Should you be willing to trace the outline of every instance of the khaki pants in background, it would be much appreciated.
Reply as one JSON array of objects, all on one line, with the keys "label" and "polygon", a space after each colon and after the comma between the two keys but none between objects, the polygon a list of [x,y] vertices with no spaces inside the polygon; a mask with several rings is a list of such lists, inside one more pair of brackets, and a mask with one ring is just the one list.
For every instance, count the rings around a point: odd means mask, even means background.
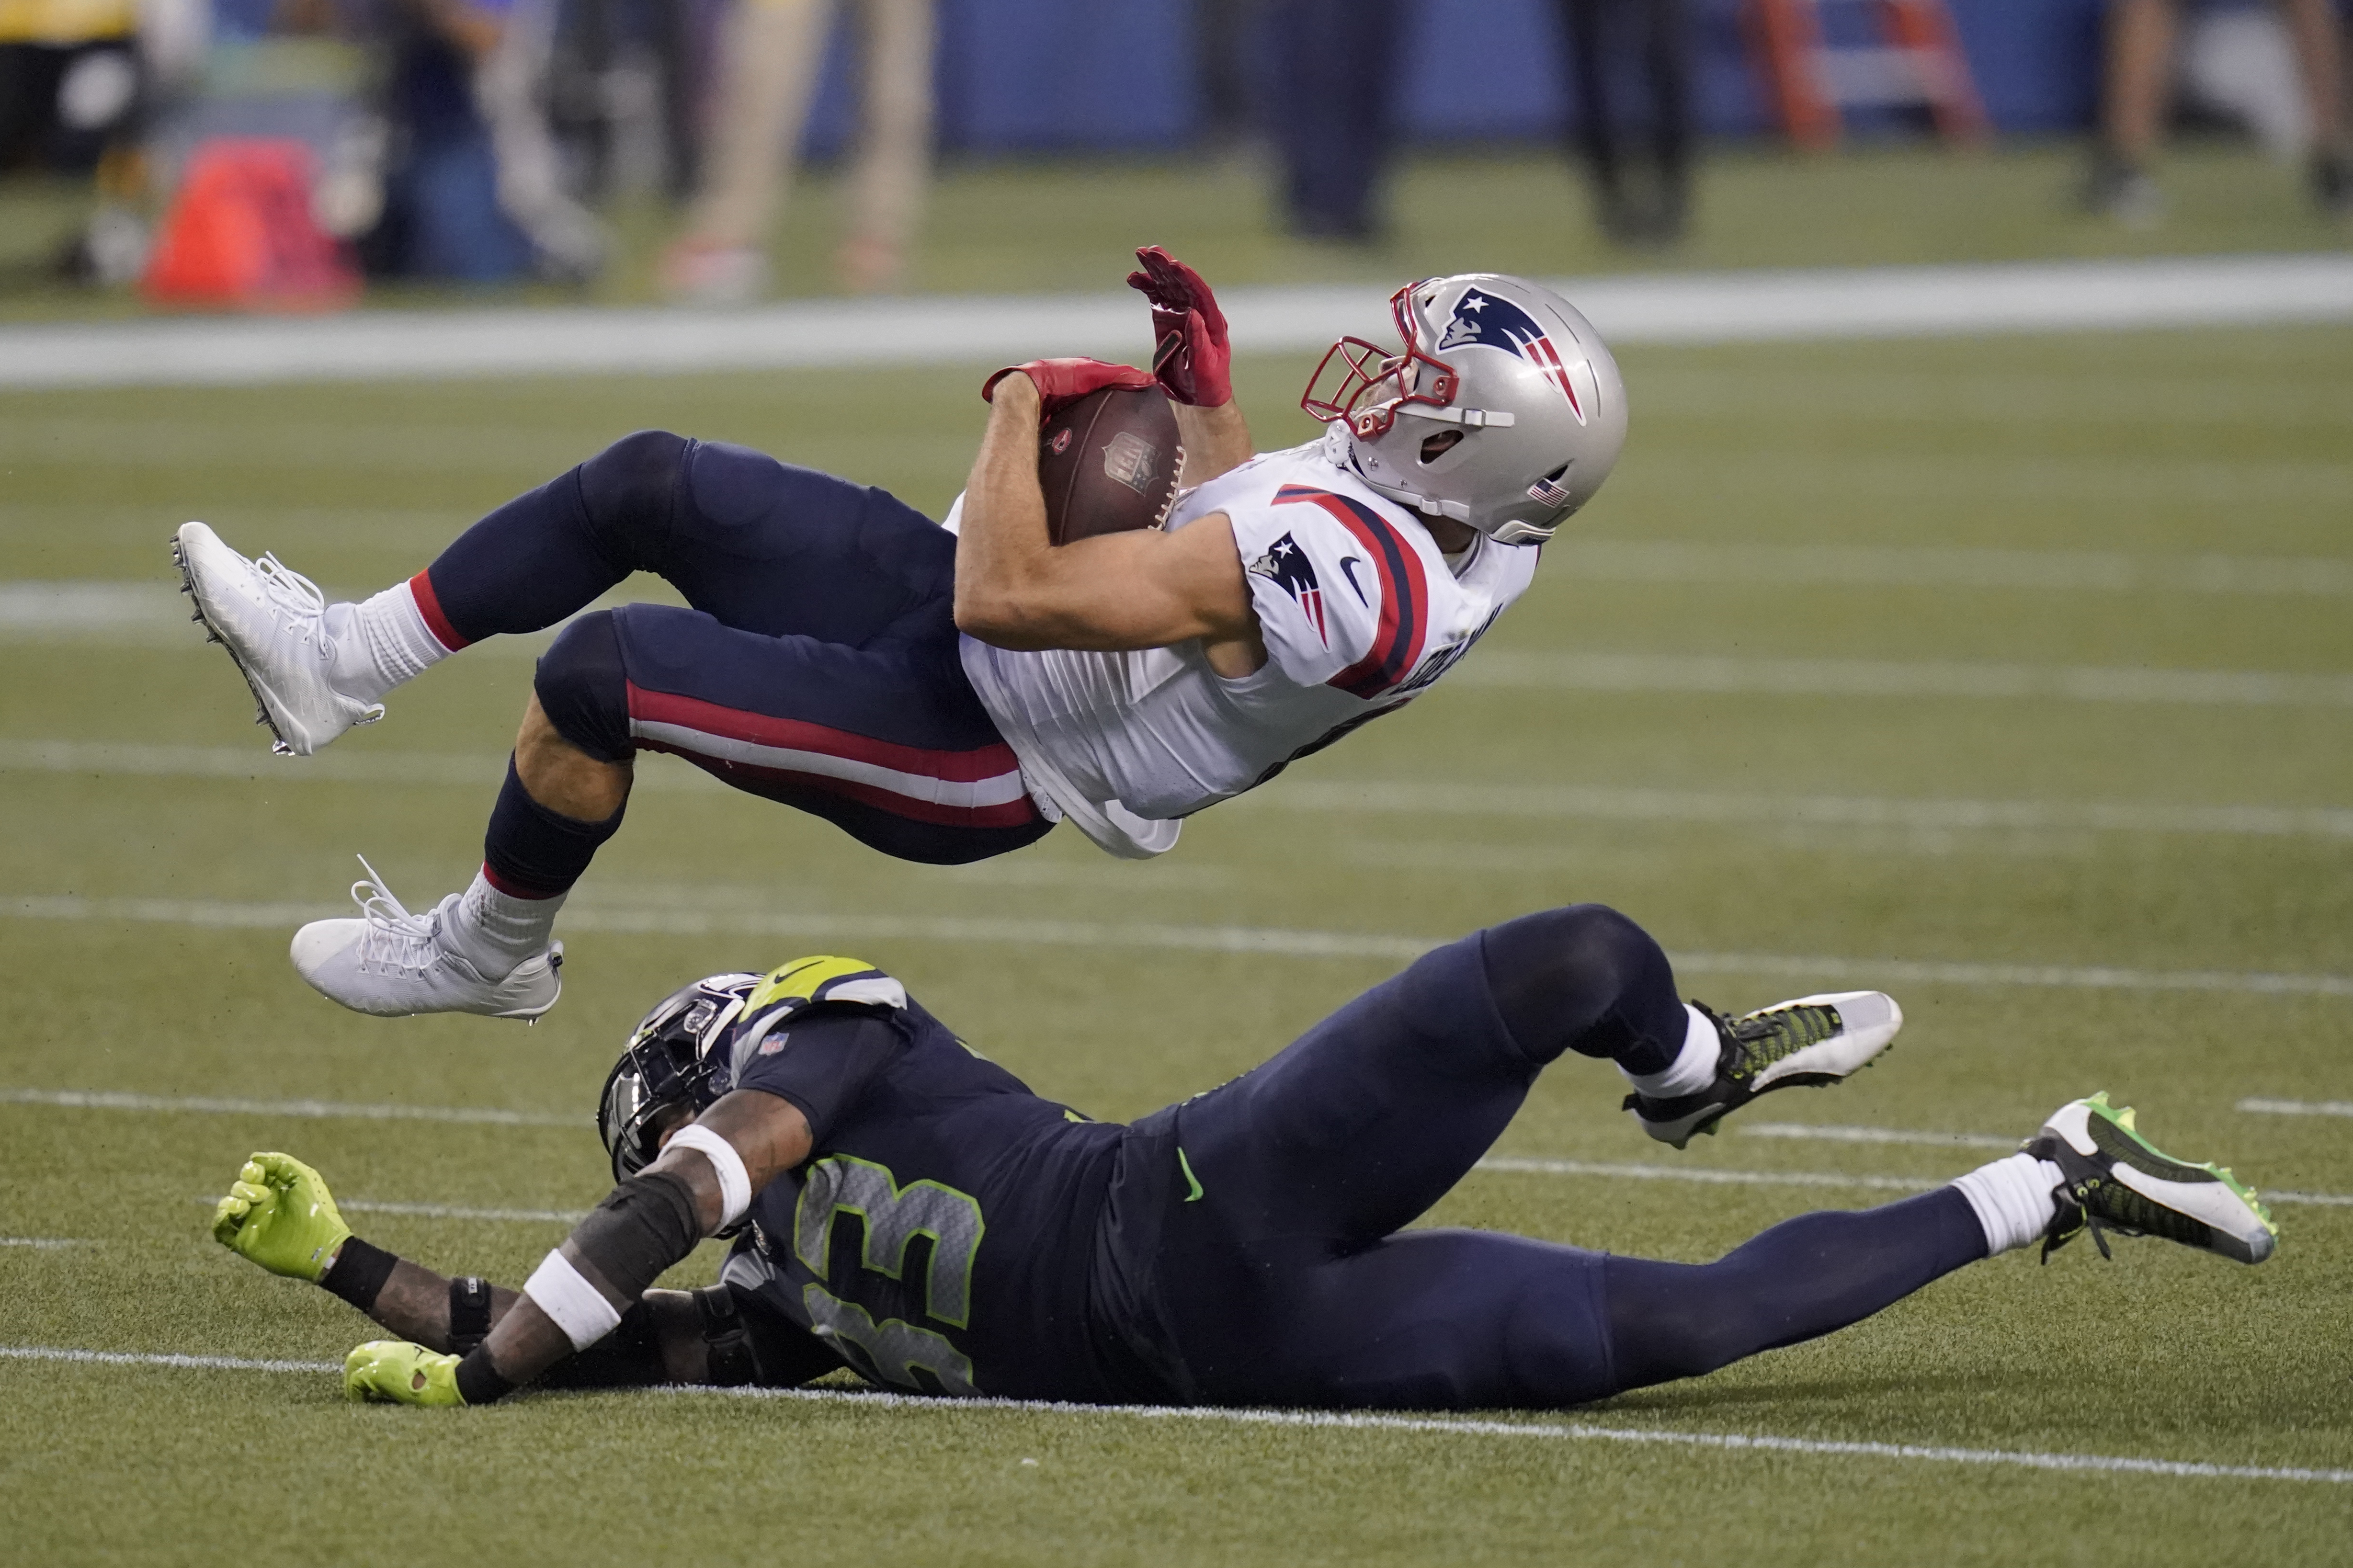
[{"label": "khaki pants in background", "polygon": [[[805,124],[835,6],[834,0],[741,0],[724,26],[720,80],[703,183],[691,211],[690,240],[716,248],[761,248],[790,187],[800,129]],[[839,260],[845,281],[860,289],[891,282],[920,220],[929,175],[934,21],[933,0],[851,0],[860,36],[860,123],[850,176],[851,224]]]}]

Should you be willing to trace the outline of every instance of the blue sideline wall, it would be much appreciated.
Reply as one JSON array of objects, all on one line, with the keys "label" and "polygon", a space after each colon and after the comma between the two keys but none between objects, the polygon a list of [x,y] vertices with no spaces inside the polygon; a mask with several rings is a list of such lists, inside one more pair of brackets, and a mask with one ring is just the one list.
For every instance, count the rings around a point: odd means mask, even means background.
[{"label": "blue sideline wall", "polygon": [[[944,146],[979,153],[1173,149],[1187,143],[1198,131],[1196,20],[1190,0],[940,0],[939,128]],[[1403,0],[1405,41],[1398,99],[1402,132],[1409,140],[1541,139],[1557,135],[1571,105],[1563,84],[1555,0]],[[2094,101],[2100,0],[1948,0],[1989,111],[2001,131],[2033,134],[2087,124]],[[1694,0],[1699,118],[1709,133],[1737,136],[1767,131],[1765,104],[1742,36],[1739,0]],[[837,153],[849,136],[853,105],[849,40],[837,33],[810,126],[809,151]],[[1850,0],[1823,0],[1833,38],[1864,26],[1862,7]],[[1261,61],[1261,91],[1280,90]]]}]

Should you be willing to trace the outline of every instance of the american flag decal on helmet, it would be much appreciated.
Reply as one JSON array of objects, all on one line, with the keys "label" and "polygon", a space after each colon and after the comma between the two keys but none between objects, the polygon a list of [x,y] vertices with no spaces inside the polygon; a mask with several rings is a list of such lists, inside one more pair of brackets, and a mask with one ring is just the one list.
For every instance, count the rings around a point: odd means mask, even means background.
[{"label": "american flag decal on helmet", "polygon": [[1556,510],[1567,505],[1572,498],[1571,492],[1557,481],[1557,477],[1567,477],[1565,468],[1559,476],[1547,476],[1540,478],[1527,488],[1527,496],[1540,504]]},{"label": "american flag decal on helmet", "polygon": [[1545,329],[1533,316],[1513,303],[1474,289],[1466,291],[1454,308],[1436,352],[1473,345],[1502,349],[1537,366],[1562,394],[1580,425],[1588,422],[1567,368]]}]

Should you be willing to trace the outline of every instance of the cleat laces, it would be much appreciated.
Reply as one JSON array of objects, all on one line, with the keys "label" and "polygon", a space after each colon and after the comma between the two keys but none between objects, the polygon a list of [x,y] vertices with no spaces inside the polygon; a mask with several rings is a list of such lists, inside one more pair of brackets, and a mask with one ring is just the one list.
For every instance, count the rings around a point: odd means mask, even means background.
[{"label": "cleat laces", "polygon": [[1737,1081],[1746,1081],[1788,1057],[1838,1035],[1843,1025],[1834,1006],[1806,1005],[1780,1008],[1728,1020],[1711,1013],[1721,1032],[1728,1034],[1736,1047],[1735,1058],[1725,1068],[1726,1076]]},{"label": "cleat laces", "polygon": [[299,641],[315,646],[322,658],[332,657],[332,646],[323,632],[323,616],[327,604],[326,595],[310,578],[283,565],[272,552],[266,552],[250,564],[272,611],[294,632]]},{"label": "cleat laces", "polygon": [[408,911],[364,857],[359,858],[369,877],[353,883],[350,890],[366,923],[358,961],[359,970],[411,976],[422,974],[445,958],[438,943],[438,921],[430,914],[420,916]]}]

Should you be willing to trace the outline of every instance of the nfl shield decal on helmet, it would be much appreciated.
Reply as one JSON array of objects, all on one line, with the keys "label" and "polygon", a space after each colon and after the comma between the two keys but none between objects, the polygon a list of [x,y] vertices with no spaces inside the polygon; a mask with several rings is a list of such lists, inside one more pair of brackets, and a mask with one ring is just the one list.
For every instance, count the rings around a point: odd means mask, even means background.
[{"label": "nfl shield decal on helmet", "polygon": [[1533,316],[1516,305],[1474,288],[1466,291],[1455,306],[1435,351],[1440,353],[1464,346],[1484,346],[1501,349],[1536,365],[1559,390],[1580,424],[1586,423],[1586,413],[1567,368],[1544,327]]},{"label": "nfl shield decal on helmet", "polygon": [[1275,539],[1266,552],[1247,564],[1247,572],[1271,581],[1289,594],[1298,604],[1325,647],[1329,642],[1319,581],[1312,563],[1289,531]]}]

